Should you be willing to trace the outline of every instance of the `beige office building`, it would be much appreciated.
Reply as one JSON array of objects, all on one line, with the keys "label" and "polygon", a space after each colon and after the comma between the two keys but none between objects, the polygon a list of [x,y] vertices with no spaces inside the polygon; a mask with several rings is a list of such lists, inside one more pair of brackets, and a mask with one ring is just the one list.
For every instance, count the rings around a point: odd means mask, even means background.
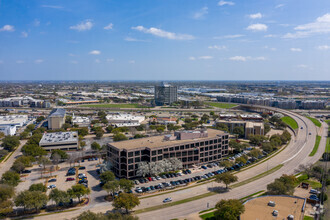
[{"label": "beige office building", "polygon": [[245,129],[245,138],[248,138],[250,134],[251,135],[264,135],[264,124],[260,122],[246,122]]},{"label": "beige office building", "polygon": [[59,108],[57,108],[52,111],[48,117],[48,129],[54,130],[62,128],[62,127],[65,122],[65,118],[66,112],[65,114],[65,109]]}]

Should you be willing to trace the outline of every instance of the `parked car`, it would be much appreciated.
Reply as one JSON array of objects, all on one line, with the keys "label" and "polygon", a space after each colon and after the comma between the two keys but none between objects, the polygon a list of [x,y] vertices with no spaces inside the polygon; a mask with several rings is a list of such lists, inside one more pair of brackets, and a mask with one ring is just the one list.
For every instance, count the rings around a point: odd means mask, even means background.
[{"label": "parked car", "polygon": [[134,184],[137,185],[139,185],[139,181],[138,180],[134,180]]},{"label": "parked car", "polygon": [[54,178],[49,180],[47,181],[49,182],[56,182],[58,180]]},{"label": "parked car", "polygon": [[67,181],[74,181],[76,179],[74,178],[70,177],[65,180]]},{"label": "parked car", "polygon": [[202,167],[201,165],[201,168],[206,170],[207,168],[207,167],[203,165]]},{"label": "parked car", "polygon": [[315,189],[311,189],[310,192],[312,194],[319,194],[320,192],[319,191]]},{"label": "parked car", "polygon": [[187,173],[190,174],[191,174],[191,172],[188,168],[187,170]]},{"label": "parked car", "polygon": [[46,188],[51,189],[56,188],[56,185],[54,184],[50,185]]},{"label": "parked car", "polygon": [[164,198],[163,203],[171,202],[172,201],[171,197],[165,199]]},{"label": "parked car", "polygon": [[83,166],[78,168],[80,169],[78,170],[83,170],[87,169]]},{"label": "parked car", "polygon": [[23,170],[22,173],[31,173],[33,171],[29,170]]}]

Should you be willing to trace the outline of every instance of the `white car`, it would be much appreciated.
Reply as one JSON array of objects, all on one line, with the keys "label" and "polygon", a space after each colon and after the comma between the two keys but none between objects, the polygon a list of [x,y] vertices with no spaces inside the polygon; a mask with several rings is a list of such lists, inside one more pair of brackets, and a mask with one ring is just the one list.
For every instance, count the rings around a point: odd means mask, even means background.
[{"label": "white car", "polygon": [[50,185],[46,188],[51,189],[56,188],[56,185],[54,184]]},{"label": "white car", "polygon": [[159,180],[162,178],[159,176],[157,176],[156,179]]},{"label": "white car", "polygon": [[163,203],[171,202],[172,201],[171,197],[165,199],[164,198]]}]

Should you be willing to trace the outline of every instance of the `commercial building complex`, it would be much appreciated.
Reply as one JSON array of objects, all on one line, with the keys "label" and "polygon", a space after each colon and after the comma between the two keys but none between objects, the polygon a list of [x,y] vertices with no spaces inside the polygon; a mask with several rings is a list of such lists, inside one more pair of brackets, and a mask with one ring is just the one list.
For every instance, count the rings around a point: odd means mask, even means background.
[{"label": "commercial building complex", "polygon": [[79,145],[78,144],[78,133],[76,132],[56,132],[54,133],[45,133],[39,143],[39,146],[44,148],[45,150],[50,151],[55,149],[68,150],[74,150],[78,149]]},{"label": "commercial building complex", "polygon": [[164,83],[160,84],[162,85],[156,85],[155,88],[155,95],[154,93],[155,100],[155,104],[158,105],[169,105],[178,100],[177,93],[177,87]]},{"label": "commercial building complex", "polygon": [[107,155],[107,159],[112,165],[112,170],[116,176],[123,178],[132,178],[136,177],[136,172],[138,168],[138,164],[143,161],[148,162],[154,162],[169,158],[175,157],[181,160],[184,167],[189,167],[195,164],[200,164],[217,161],[228,154],[228,134],[222,131],[211,129],[206,130],[184,131],[178,131],[173,134],[175,135],[157,136],[111,143],[108,144]]},{"label": "commercial building complex", "polygon": [[251,135],[264,135],[264,124],[260,122],[247,122],[245,126],[245,138],[247,138]]},{"label": "commercial building complex", "polygon": [[0,124],[0,133],[1,131],[4,135],[8,136],[6,135],[15,135],[16,133],[16,126],[6,125],[8,126],[1,126]]},{"label": "commercial building complex", "polygon": [[61,108],[55,108],[57,109],[53,109],[48,117],[48,128],[52,130],[63,128],[62,127],[65,122],[65,119],[66,113],[65,109]]},{"label": "commercial building complex", "polygon": [[26,115],[6,115],[4,116],[0,116],[0,126],[4,127],[5,126],[12,126],[21,127],[25,125],[28,121],[28,116]]},{"label": "commercial building complex", "polygon": [[42,100],[38,100],[28,96],[23,96],[25,97],[12,97],[8,98],[0,99],[0,107],[28,107],[45,108],[50,108],[50,102]]},{"label": "commercial building complex", "polygon": [[145,120],[145,116],[128,114],[116,113],[112,113],[114,114],[108,114],[106,117],[109,123],[117,127],[126,127],[139,126],[141,122],[142,122]]},{"label": "commercial building complex", "polygon": [[90,125],[90,119],[88,117],[78,116],[74,116],[73,114],[72,120],[72,124],[77,125],[79,127],[89,127]]}]

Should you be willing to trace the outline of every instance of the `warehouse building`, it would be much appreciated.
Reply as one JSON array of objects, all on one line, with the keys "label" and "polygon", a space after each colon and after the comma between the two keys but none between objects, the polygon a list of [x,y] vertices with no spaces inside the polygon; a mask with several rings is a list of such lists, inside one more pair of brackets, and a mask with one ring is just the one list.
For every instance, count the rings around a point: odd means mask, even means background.
[{"label": "warehouse building", "polygon": [[56,150],[54,149],[69,150],[77,150],[79,147],[78,137],[78,133],[76,132],[56,132],[52,133],[45,133],[39,143],[39,146],[43,148],[47,151]]},{"label": "warehouse building", "polygon": [[128,114],[116,113],[112,113],[114,114],[108,114],[106,117],[109,123],[117,127],[129,127],[138,126],[145,120],[145,116]]},{"label": "warehouse building", "polygon": [[66,113],[65,109],[61,108],[55,108],[57,109],[53,109],[48,117],[48,128],[52,130],[54,130],[62,128],[63,124],[65,123],[65,119]]},{"label": "warehouse building", "polygon": [[169,158],[175,157],[181,160],[184,167],[190,167],[195,164],[200,164],[218,161],[224,156],[228,155],[228,134],[220,130],[209,129],[205,130],[185,131],[178,131],[173,134],[175,135],[157,136],[110,143],[108,144],[107,155],[107,159],[112,165],[112,170],[119,178],[135,178],[139,162],[154,162]]}]

